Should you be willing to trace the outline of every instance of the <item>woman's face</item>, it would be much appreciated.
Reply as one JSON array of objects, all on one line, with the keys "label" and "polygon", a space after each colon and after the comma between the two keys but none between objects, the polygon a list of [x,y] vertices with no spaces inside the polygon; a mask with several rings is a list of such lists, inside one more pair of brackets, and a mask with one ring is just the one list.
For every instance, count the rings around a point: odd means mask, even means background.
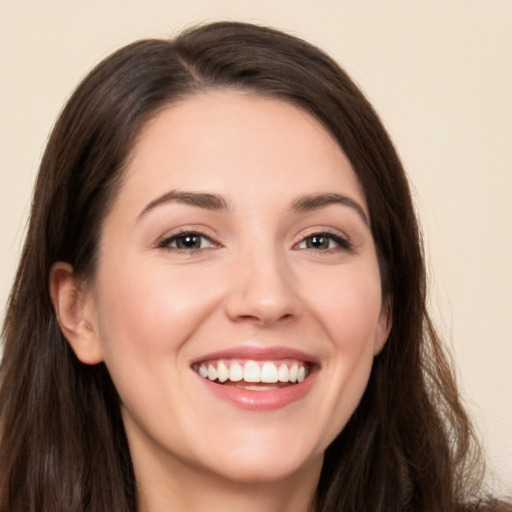
[{"label": "woman's face", "polygon": [[122,187],[103,225],[97,272],[87,294],[89,320],[97,343],[120,396],[122,413],[135,467],[149,473],[164,468],[186,471],[200,470],[238,481],[268,481],[283,478],[299,471],[319,472],[324,451],[352,415],[365,389],[375,354],[382,348],[388,334],[388,318],[383,304],[376,251],[369,227],[368,210],[361,188],[348,160],[328,132],[309,114],[283,101],[237,92],[206,92],[184,100],[165,109],[145,126],[134,148]]}]

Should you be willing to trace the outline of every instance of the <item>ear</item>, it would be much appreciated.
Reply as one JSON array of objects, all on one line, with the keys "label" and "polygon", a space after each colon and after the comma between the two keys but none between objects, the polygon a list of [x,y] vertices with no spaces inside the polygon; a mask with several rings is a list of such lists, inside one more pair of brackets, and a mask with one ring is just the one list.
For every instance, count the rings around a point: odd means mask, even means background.
[{"label": "ear", "polygon": [[56,262],[51,269],[49,279],[50,294],[54,309],[62,332],[79,360],[86,364],[93,365],[103,361],[103,355],[97,331],[94,304],[92,293],[82,280],[77,279],[70,264],[62,262]]},{"label": "ear", "polygon": [[383,302],[377,325],[377,326],[374,344],[374,356],[378,355],[382,351],[389,336],[390,331],[392,326],[392,300],[388,297],[383,300]]}]

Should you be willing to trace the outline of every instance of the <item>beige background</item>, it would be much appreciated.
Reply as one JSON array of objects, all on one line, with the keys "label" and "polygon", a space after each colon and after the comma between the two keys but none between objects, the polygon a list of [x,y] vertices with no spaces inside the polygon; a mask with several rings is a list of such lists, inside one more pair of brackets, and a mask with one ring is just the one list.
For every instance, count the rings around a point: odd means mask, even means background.
[{"label": "beige background", "polygon": [[109,52],[137,38],[170,35],[180,29],[202,21],[226,18],[266,23],[302,36],[330,52],[351,74],[375,104],[396,143],[413,182],[418,209],[424,225],[432,286],[431,305],[442,331],[454,353],[463,389],[489,452],[490,466],[495,473],[494,488],[512,494],[512,53],[512,0],[219,0],[87,0],[0,0],[0,302],[1,318],[16,265],[30,201],[31,188],[47,135],[62,105],[82,75]]}]

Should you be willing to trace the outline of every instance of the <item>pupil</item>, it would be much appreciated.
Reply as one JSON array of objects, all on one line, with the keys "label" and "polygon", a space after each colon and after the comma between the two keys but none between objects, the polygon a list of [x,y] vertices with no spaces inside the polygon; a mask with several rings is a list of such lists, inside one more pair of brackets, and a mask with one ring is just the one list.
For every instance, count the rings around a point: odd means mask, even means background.
[{"label": "pupil", "polygon": [[177,239],[177,246],[180,248],[199,248],[200,244],[200,237],[196,235],[186,235]]},{"label": "pupil", "polygon": [[310,248],[321,249],[327,249],[328,247],[328,239],[324,236],[311,236],[309,242],[309,246]]}]

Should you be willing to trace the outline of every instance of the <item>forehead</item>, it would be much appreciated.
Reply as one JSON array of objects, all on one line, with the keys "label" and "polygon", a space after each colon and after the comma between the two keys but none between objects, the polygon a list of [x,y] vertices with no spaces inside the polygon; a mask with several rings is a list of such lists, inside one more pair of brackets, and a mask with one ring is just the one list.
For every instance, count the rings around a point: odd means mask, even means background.
[{"label": "forehead", "polygon": [[336,141],[317,119],[305,111],[283,100],[239,91],[210,91],[188,97],[169,106],[155,115],[141,130],[128,160],[125,184],[139,194],[155,194],[165,188],[205,189],[222,193],[247,192],[265,187],[268,192],[276,188],[281,192],[303,194],[308,187],[313,192],[330,190],[333,186],[352,189],[359,199],[363,199],[358,181],[347,158]]}]

